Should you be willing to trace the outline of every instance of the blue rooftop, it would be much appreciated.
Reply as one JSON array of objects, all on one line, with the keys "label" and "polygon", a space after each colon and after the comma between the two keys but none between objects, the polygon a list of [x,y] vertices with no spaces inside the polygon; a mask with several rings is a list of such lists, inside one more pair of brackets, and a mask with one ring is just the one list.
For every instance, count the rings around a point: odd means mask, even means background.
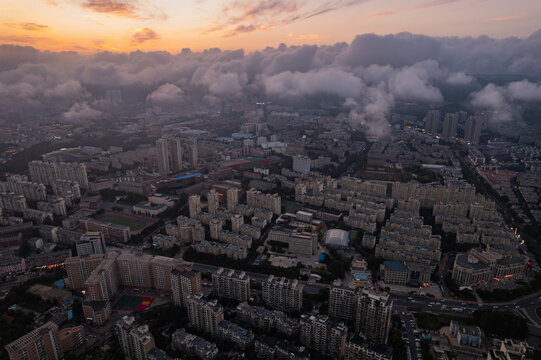
[{"label": "blue rooftop", "polygon": [[248,138],[252,137],[252,134],[238,132],[236,133],[232,133],[232,138],[237,139]]},{"label": "blue rooftop", "polygon": [[409,270],[407,268],[402,262],[398,261],[384,261],[384,263],[385,267],[391,270],[400,271],[405,271]]},{"label": "blue rooftop", "polygon": [[200,173],[194,173],[192,174],[183,175],[178,177],[173,178],[173,180],[181,180],[196,177],[203,175]]},{"label": "blue rooftop", "polygon": [[368,275],[365,273],[355,273],[354,275],[353,273],[353,277],[357,280],[368,280]]}]

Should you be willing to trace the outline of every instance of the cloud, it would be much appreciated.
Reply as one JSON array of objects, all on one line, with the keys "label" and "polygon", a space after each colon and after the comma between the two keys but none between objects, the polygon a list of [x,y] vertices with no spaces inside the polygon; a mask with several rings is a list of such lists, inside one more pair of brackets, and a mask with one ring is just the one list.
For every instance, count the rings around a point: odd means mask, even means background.
[{"label": "cloud", "polygon": [[508,122],[514,120],[520,121],[521,117],[520,113],[523,105],[530,103],[541,101],[541,85],[524,80],[509,83],[505,86],[498,86],[492,83],[488,84],[481,90],[474,92],[470,95],[470,102],[473,107],[477,109],[490,111],[492,114],[491,118],[493,125],[503,122]]},{"label": "cloud", "polygon": [[329,94],[338,96],[344,98],[352,97],[354,98],[359,96],[362,88],[362,84],[360,80],[353,75],[337,69],[324,69],[317,71],[312,71],[305,73],[286,71],[276,75],[264,77],[263,81],[266,93],[269,95],[274,95],[280,97],[295,97],[319,94]]},{"label": "cloud", "polygon": [[364,16],[367,18],[381,18],[390,16],[395,14],[399,11],[385,11],[387,12],[383,12],[371,14]]},{"label": "cloud", "polygon": [[461,71],[450,74],[447,78],[446,82],[452,85],[466,85],[471,83],[474,79],[472,76],[468,75],[462,71]]},{"label": "cloud", "polygon": [[219,16],[208,26],[200,34],[205,35],[215,32],[223,31],[223,36],[230,37],[249,32],[267,30],[280,25],[285,25],[297,22],[314,17],[343,8],[350,7],[364,2],[368,0],[335,0],[325,1],[322,5],[315,2],[308,2],[301,0],[238,0],[233,2],[229,2],[223,7]]},{"label": "cloud", "polygon": [[516,82],[512,82],[507,85],[507,90],[509,97],[515,100],[520,101],[527,101],[525,102],[534,101],[541,101],[541,86],[530,82],[526,80]]},{"label": "cloud", "polygon": [[510,21],[525,18],[529,16],[529,14],[523,13],[519,14],[511,15],[506,16],[496,17],[487,18],[485,21],[490,22],[497,22]]},{"label": "cloud", "polygon": [[445,5],[457,2],[464,1],[462,0],[433,0],[417,5],[411,8],[411,9],[415,10],[419,10]]},{"label": "cloud", "polygon": [[[350,44],[288,46],[284,44],[249,53],[239,50],[208,49],[200,52],[184,49],[178,53],[137,51],[126,53],[109,51],[115,44],[96,43],[97,47],[109,50],[86,56],[71,52],[40,51],[29,46],[0,45],[0,117],[7,109],[32,116],[51,111],[62,113],[77,109],[86,110],[84,103],[93,111],[110,112],[103,99],[109,90],[122,92],[122,106],[128,112],[145,102],[171,102],[180,106],[188,104],[218,104],[223,101],[250,102],[268,98],[276,105],[301,106],[331,105],[347,113],[352,124],[365,127],[375,134],[383,134],[389,125],[385,122],[379,127],[369,119],[385,119],[397,101],[413,101],[436,105],[448,101],[468,103],[473,110],[494,111],[516,118],[538,98],[541,73],[541,30],[524,38],[494,39],[484,36],[477,38],[433,37],[404,33],[381,36],[370,34],[359,35]],[[498,81],[498,85],[484,88],[486,78],[484,74],[527,81]],[[151,41],[151,32],[144,30],[139,40]],[[501,99],[506,106],[496,105]],[[352,99],[348,106],[344,105],[348,98]]]},{"label": "cloud", "polygon": [[294,38],[298,40],[317,40],[326,38],[327,36],[322,35],[318,34],[301,34]]},{"label": "cloud", "polygon": [[362,97],[358,100],[351,98],[346,99],[344,106],[350,109],[348,117],[349,123],[354,129],[362,128],[370,135],[380,137],[386,136],[389,132],[390,126],[388,121],[390,113],[395,101],[393,95],[387,92],[382,83],[376,86],[364,89]]},{"label": "cloud", "polygon": [[63,117],[67,122],[72,123],[82,123],[89,120],[93,120],[100,117],[103,114],[98,110],[94,109],[89,106],[87,102],[83,102],[81,103],[77,103],[73,104],[71,108],[66,112],[63,113]]},{"label": "cloud", "polygon": [[167,19],[167,15],[162,8],[156,5],[154,0],[76,0],[83,8],[98,14],[103,14],[109,16],[134,19],[141,19],[145,20],[152,19]]},{"label": "cloud", "polygon": [[137,18],[137,10],[136,1],[124,0],[87,0],[81,5],[85,8],[94,12],[99,13],[103,13],[112,15],[120,17],[133,18]]},{"label": "cloud", "polygon": [[178,104],[183,98],[183,91],[177,86],[173,84],[167,83],[162,85],[155,90],[146,97],[147,101],[160,104]]},{"label": "cloud", "polygon": [[23,30],[39,32],[47,31],[51,29],[48,25],[41,24],[30,22],[27,22],[23,23],[10,23],[6,24],[8,27],[15,28]]},{"label": "cloud", "polygon": [[417,101],[429,103],[439,103],[443,101],[443,97],[439,89],[433,86],[429,83],[429,79],[437,76],[439,72],[438,64],[432,60],[418,63],[410,67],[406,67],[399,70],[392,74],[389,80],[389,87],[392,94],[397,98],[404,100]]},{"label": "cloud", "polygon": [[140,29],[136,29],[135,33],[132,36],[132,41],[131,39],[132,44],[141,44],[148,41],[158,40],[160,37],[156,32],[149,28],[142,28]]}]

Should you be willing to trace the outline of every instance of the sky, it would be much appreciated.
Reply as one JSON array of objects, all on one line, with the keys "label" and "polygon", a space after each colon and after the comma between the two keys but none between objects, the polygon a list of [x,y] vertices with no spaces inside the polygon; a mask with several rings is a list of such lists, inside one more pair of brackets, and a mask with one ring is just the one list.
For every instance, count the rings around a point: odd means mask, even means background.
[{"label": "sky", "polygon": [[72,51],[89,54],[102,51],[127,52],[138,50],[179,52],[184,48],[200,51],[208,48],[259,50],[268,46],[275,47],[282,43],[290,45],[325,45],[352,41],[357,34],[372,33],[380,35],[407,32],[438,37],[450,36],[475,37],[486,35],[493,38],[526,37],[540,28],[541,14],[539,0],[302,0],[0,0],[0,44],[13,44],[54,51]]}]

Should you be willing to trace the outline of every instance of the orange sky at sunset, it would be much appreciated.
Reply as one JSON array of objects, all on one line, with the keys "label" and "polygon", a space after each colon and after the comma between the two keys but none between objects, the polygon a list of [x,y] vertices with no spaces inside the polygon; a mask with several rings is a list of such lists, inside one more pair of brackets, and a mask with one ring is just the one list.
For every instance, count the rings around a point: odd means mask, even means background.
[{"label": "orange sky at sunset", "polygon": [[56,51],[68,50],[83,53],[102,51],[164,50],[176,53],[183,48],[199,50],[215,47],[226,49],[244,48],[249,51],[283,43],[288,45],[311,44],[331,44],[342,41],[350,42],[356,34],[367,33],[387,34],[405,31],[434,36],[479,36],[484,34],[496,38],[513,36],[524,37],[540,28],[541,8],[538,0],[337,0],[326,1],[312,0],[65,0],[0,0],[0,43],[21,45]]}]

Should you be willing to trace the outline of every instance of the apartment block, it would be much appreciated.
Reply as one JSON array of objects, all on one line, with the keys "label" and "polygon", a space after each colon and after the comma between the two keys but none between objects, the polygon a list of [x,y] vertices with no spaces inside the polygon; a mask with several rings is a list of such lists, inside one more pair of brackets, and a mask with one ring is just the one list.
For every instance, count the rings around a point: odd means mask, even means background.
[{"label": "apartment block", "polygon": [[63,350],[58,338],[58,326],[54,323],[50,321],[5,346],[10,360],[24,360],[28,359],[51,360],[57,360],[63,358]]},{"label": "apartment block", "polygon": [[115,327],[115,332],[117,336],[123,353],[126,359],[135,360],[146,360],[148,352],[155,347],[154,339],[149,330],[148,325],[143,325],[139,326],[135,321],[134,316],[125,316],[116,322]]},{"label": "apartment block", "polygon": [[347,287],[349,286],[340,285],[338,286],[332,286],[329,293],[329,316],[334,319],[345,321],[349,321],[355,317],[357,302],[358,291],[353,288]]},{"label": "apartment block", "polygon": [[237,306],[236,312],[237,314],[236,318],[244,323],[246,323],[256,328],[266,330],[268,331],[275,330],[280,333],[289,336],[296,336],[299,332],[299,322],[297,319],[288,317],[285,313],[277,310],[269,310],[262,306],[253,306],[243,302]]},{"label": "apartment block", "polygon": [[216,255],[225,255],[230,258],[234,260],[240,260],[245,259],[248,255],[248,250],[247,248],[231,244],[226,244],[217,242],[207,241],[199,241],[194,244],[194,248],[196,252],[209,254]]},{"label": "apartment block", "polygon": [[223,308],[218,304],[217,300],[213,300],[209,301],[204,299],[201,295],[189,295],[186,300],[186,306],[188,313],[190,324],[199,330],[211,334],[212,336],[216,336],[218,331],[218,324],[224,320],[224,315]]},{"label": "apartment block", "polygon": [[202,294],[202,288],[201,273],[192,270],[192,265],[187,265],[185,266],[178,266],[171,271],[171,290],[173,299],[173,303],[177,306],[183,306],[186,302],[188,296]]},{"label": "apartment block", "polygon": [[77,182],[81,188],[87,189],[89,185],[88,180],[86,165],[77,163],[49,162],[36,160],[29,162],[29,170],[31,179],[35,182],[52,186],[57,179],[63,179]]},{"label": "apartment block", "polygon": [[256,208],[261,208],[269,210],[278,216],[281,212],[281,197],[277,194],[265,194],[253,188],[248,190],[246,194],[247,200],[247,205]]},{"label": "apartment block", "polygon": [[302,297],[303,285],[296,280],[293,280],[283,277],[279,279],[274,277],[274,275],[270,275],[266,281],[262,285],[263,300],[266,305],[274,309],[285,311],[300,311],[302,304]]},{"label": "apartment block", "polygon": [[319,352],[333,357],[340,358],[343,356],[348,328],[342,323],[337,323],[331,320],[328,316],[322,315],[315,316],[307,314],[302,314],[300,322],[300,339],[303,344],[310,348]]},{"label": "apartment block", "polygon": [[223,320],[218,324],[217,334],[218,338],[226,341],[231,342],[239,349],[244,350],[254,341],[254,335],[252,331],[245,329],[234,323],[227,320]]},{"label": "apartment block", "polygon": [[226,270],[223,268],[219,268],[216,272],[212,274],[213,294],[219,297],[229,298],[241,301],[247,301],[250,296],[250,277],[244,272],[238,272],[234,270]]},{"label": "apartment block", "polygon": [[363,289],[359,294],[357,302],[357,308],[355,329],[358,332],[369,340],[375,343],[386,343],[389,335],[391,322],[392,306],[392,301],[386,293],[377,293],[369,289]]}]

